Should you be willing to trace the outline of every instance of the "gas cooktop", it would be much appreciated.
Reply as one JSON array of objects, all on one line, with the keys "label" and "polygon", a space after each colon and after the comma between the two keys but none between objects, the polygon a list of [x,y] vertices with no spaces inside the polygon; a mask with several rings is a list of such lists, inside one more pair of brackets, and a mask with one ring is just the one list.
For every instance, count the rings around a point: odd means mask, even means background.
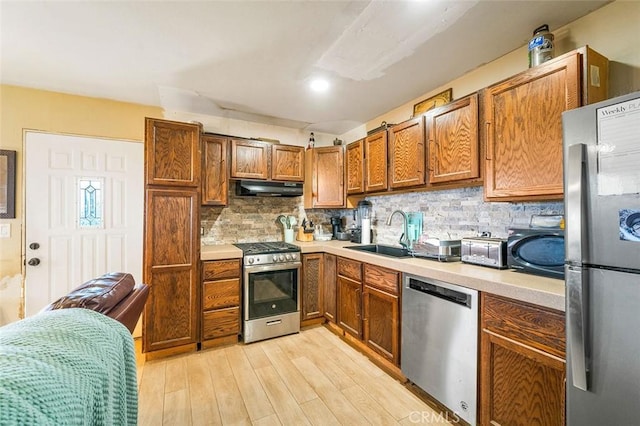
[{"label": "gas cooktop", "polygon": [[244,255],[250,255],[263,254],[276,253],[299,252],[300,248],[297,246],[292,244],[279,241],[274,242],[267,242],[245,243],[239,243],[233,244],[242,250]]}]

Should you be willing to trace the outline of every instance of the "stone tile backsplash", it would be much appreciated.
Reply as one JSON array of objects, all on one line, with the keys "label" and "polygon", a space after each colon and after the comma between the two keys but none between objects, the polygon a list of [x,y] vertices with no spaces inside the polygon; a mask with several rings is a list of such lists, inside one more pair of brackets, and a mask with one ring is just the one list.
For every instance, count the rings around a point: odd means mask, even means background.
[{"label": "stone tile backsplash", "polygon": [[230,244],[238,242],[251,242],[280,241],[284,239],[283,228],[276,218],[281,214],[296,216],[299,225],[305,218],[323,226],[326,232],[331,230],[330,219],[333,215],[338,215],[342,210],[313,209],[305,212],[303,197],[254,197],[236,196],[232,185],[229,192],[229,205],[225,207],[217,207],[201,206],[201,225],[203,232],[201,243],[206,245],[225,244]]},{"label": "stone tile backsplash", "polygon": [[390,226],[385,225],[387,218],[394,210],[399,209],[408,212],[423,212],[423,235],[444,239],[458,239],[471,236],[476,236],[483,232],[490,232],[493,237],[506,238],[509,227],[528,227],[532,214],[564,214],[564,206],[562,201],[554,202],[484,202],[482,187],[470,187],[466,188],[382,196],[366,197],[372,203],[374,213],[373,226],[376,241],[383,244],[396,244],[402,232],[402,219],[396,215]]},{"label": "stone tile backsplash", "polygon": [[[373,216],[374,242],[396,245],[402,231],[401,217],[395,216],[391,225],[386,225],[387,218],[395,210],[423,213],[423,233],[431,237],[456,239],[469,236],[475,236],[483,232],[491,232],[492,236],[506,238],[508,227],[528,227],[531,216],[535,214],[564,214],[563,202],[484,202],[482,186],[457,189],[389,195],[369,196],[365,198],[373,204]],[[299,222],[305,218],[323,226],[326,231],[331,231],[330,218],[335,215],[346,216],[346,226],[353,224],[352,209],[313,209],[305,211],[302,197],[286,198],[256,197],[237,197],[231,186],[228,207],[201,207],[202,243],[207,245],[259,241],[278,241],[283,239],[282,227],[275,219],[281,214],[297,216]]]}]

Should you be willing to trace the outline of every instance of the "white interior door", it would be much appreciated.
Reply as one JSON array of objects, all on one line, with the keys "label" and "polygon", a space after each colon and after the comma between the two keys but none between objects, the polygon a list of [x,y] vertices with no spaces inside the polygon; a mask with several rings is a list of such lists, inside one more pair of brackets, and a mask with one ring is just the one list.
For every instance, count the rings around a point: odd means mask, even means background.
[{"label": "white interior door", "polygon": [[83,282],[109,272],[130,272],[137,282],[141,282],[142,274],[143,203],[144,195],[143,186],[144,156],[142,143],[36,132],[26,132],[25,143],[26,278],[25,287],[25,314],[30,316]]}]

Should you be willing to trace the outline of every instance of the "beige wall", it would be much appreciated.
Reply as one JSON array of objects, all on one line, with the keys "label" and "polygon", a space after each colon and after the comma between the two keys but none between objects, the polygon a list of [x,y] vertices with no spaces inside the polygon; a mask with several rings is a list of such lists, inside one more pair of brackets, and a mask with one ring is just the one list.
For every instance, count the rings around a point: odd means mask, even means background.
[{"label": "beige wall", "polygon": [[23,133],[24,129],[39,130],[54,133],[64,133],[120,139],[143,141],[144,135],[144,117],[162,117],[162,112],[160,108],[101,99],[77,96],[13,86],[1,85],[0,90],[0,146],[4,149],[17,151],[16,208],[16,219],[2,219],[1,223],[9,223],[11,227],[11,236],[7,239],[0,239],[0,325],[18,319],[20,292],[22,277],[23,181]]},{"label": "beige wall", "polygon": [[[640,29],[640,1],[623,1],[619,0],[597,10],[586,16],[558,29],[552,29],[555,37],[555,51],[556,57],[587,44],[610,60],[610,97],[640,90],[640,48],[638,44]],[[414,104],[448,88],[452,88],[454,99],[460,98],[528,69],[528,54],[526,45],[498,59],[469,72],[463,76],[418,97],[371,120],[363,126],[341,136],[347,143],[366,136],[366,131],[380,126],[380,122],[399,123],[412,117]]]}]

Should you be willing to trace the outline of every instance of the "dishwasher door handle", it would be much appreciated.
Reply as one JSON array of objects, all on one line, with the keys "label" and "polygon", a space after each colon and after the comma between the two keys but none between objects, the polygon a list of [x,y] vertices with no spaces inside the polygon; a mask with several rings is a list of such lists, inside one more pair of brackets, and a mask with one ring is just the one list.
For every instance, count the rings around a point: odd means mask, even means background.
[{"label": "dishwasher door handle", "polygon": [[430,283],[413,279],[408,280],[410,281],[408,287],[413,290],[423,293],[466,307],[471,308],[471,302],[472,296],[468,294],[443,287]]}]

